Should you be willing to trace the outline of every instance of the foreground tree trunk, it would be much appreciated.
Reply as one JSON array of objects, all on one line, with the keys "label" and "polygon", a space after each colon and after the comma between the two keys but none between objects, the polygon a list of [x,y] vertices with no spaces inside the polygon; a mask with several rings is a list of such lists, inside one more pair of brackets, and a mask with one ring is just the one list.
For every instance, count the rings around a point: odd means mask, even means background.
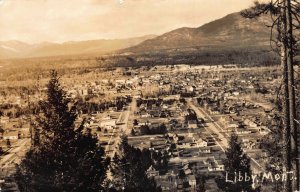
[{"label": "foreground tree trunk", "polygon": [[292,168],[294,172],[297,179],[293,179],[293,191],[299,190],[299,171],[298,152],[298,148],[297,139],[298,135],[297,131],[297,127],[295,123],[296,116],[295,99],[295,91],[294,74],[293,59],[294,55],[293,50],[294,45],[293,30],[292,15],[291,4],[291,0],[286,0],[286,9],[285,7],[286,15],[286,24],[287,26],[286,39],[285,43],[287,48],[286,51],[287,66],[288,72],[288,85],[289,113],[290,120],[291,142],[291,149],[292,155],[291,153],[292,163]]},{"label": "foreground tree trunk", "polygon": [[[281,8],[281,14],[282,20],[280,28],[281,28],[280,35],[281,33],[281,61],[282,69],[283,75],[282,73],[283,93],[282,107],[283,119],[283,127],[284,151],[283,160],[284,172],[290,172],[291,170],[291,146],[290,133],[291,135],[290,126],[289,103],[288,74],[287,57],[286,52],[287,54],[286,37],[287,26],[286,19],[286,13],[285,0],[284,0],[283,4],[285,5]],[[291,192],[292,190],[292,184],[290,178],[290,174],[287,174],[287,178],[285,182],[283,183],[283,187],[285,192]]]}]

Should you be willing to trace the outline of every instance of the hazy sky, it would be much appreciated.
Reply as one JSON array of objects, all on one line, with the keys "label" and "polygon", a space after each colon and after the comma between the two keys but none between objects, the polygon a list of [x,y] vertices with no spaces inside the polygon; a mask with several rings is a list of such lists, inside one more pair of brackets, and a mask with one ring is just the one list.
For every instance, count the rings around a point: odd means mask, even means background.
[{"label": "hazy sky", "polygon": [[34,43],[46,41],[61,42],[75,40],[102,39],[123,38],[139,36],[150,34],[161,34],[180,27],[197,27],[208,22],[222,17],[230,13],[239,11],[252,5],[253,0],[0,0],[0,41],[7,40],[20,40],[30,43]]}]

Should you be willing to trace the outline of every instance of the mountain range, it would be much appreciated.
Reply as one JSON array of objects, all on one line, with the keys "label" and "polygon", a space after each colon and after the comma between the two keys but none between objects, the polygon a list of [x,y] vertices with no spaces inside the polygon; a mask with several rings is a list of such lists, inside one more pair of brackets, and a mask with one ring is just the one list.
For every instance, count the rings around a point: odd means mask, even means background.
[{"label": "mountain range", "polygon": [[60,56],[69,55],[100,54],[104,54],[109,53],[113,51],[122,49],[134,46],[148,39],[154,38],[156,35],[146,35],[148,36],[136,37],[137,38],[119,39],[108,40],[102,39],[97,40],[79,41],[73,41],[62,43],[56,43],[46,42],[35,44],[30,44],[15,40],[7,41],[0,41],[0,58],[4,59],[13,58],[26,58],[37,57]]},{"label": "mountain range", "polygon": [[169,49],[178,49],[196,47],[212,47],[216,46],[231,47],[243,47],[256,46],[254,47],[269,46],[269,41],[270,29],[265,26],[270,21],[264,17],[254,20],[244,18],[238,13],[232,13],[220,19],[208,23],[196,28],[190,28],[186,27],[173,30],[159,36],[149,35],[141,37],[125,39],[107,40],[73,41],[74,42],[56,43],[47,42],[36,44],[29,44],[19,41],[4,41],[0,42],[0,59],[11,58],[38,57],[66,55],[91,54],[98,54],[98,55],[115,52],[121,53],[128,52],[134,53],[158,51]]}]

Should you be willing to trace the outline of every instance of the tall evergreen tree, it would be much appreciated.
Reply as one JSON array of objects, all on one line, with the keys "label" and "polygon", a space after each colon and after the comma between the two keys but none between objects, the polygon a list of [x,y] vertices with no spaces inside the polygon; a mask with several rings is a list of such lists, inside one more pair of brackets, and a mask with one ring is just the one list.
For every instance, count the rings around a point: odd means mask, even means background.
[{"label": "tall evergreen tree", "polygon": [[298,34],[294,32],[300,29],[300,2],[296,0],[277,0],[275,1],[271,0],[266,3],[260,3],[256,1],[254,6],[249,9],[244,11],[242,15],[248,18],[256,18],[269,13],[272,22],[270,26],[271,30],[271,44],[275,44],[277,50],[281,57],[282,71],[283,94],[284,98],[282,104],[283,127],[284,149],[284,157],[283,159],[285,172],[295,171],[297,179],[291,182],[290,175],[284,184],[284,191],[294,191],[300,189],[300,177],[299,146],[298,131],[297,122],[298,124],[297,116],[296,103],[294,70],[295,60],[295,55],[298,53],[297,48],[297,44],[299,44]]},{"label": "tall evergreen tree", "polygon": [[77,116],[75,107],[70,105],[70,101],[66,97],[65,91],[61,87],[58,76],[56,71],[52,71],[50,80],[47,86],[48,90],[46,100],[39,103],[41,110],[35,121],[35,141],[20,164],[17,168],[16,179],[21,191],[98,191],[102,189],[101,183],[105,178],[108,162],[104,157],[104,151],[98,143],[97,138],[93,136],[89,130],[84,128],[83,122],[80,127],[76,128],[74,123]]},{"label": "tall evergreen tree", "polygon": [[149,150],[142,150],[132,147],[134,146],[129,145],[126,137],[123,137],[119,147],[120,154],[116,154],[113,160],[111,169],[113,177],[113,183],[114,187],[117,191],[138,192],[156,192],[161,191],[160,187],[157,187],[155,180],[152,178],[148,178],[146,172],[149,167],[153,164],[151,158],[151,154]]},{"label": "tall evergreen tree", "polygon": [[[225,169],[225,171],[223,177],[217,180],[217,185],[218,183],[219,188],[226,192],[249,192],[253,191],[252,186],[252,180],[246,181],[245,176],[246,175],[250,177],[251,177],[251,173],[250,160],[247,156],[242,150],[240,142],[238,141],[238,137],[234,134],[230,137],[229,146],[226,152],[226,158],[224,163]],[[242,181],[240,181],[234,182],[234,181],[234,177],[240,173],[243,177]],[[233,182],[229,182],[225,180],[227,176],[227,179],[233,181]]]}]

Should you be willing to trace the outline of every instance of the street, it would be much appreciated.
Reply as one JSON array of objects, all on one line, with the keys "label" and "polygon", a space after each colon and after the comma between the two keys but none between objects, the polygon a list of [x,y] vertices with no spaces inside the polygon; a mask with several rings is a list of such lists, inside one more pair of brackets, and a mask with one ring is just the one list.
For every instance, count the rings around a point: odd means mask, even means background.
[{"label": "street", "polygon": [[[188,99],[187,102],[188,106],[195,111],[195,112],[198,117],[210,119],[211,123],[207,123],[207,129],[212,137],[215,137],[212,135],[213,133],[218,135],[218,138],[222,141],[217,141],[215,138],[215,140],[217,144],[221,149],[224,153],[228,146],[228,139],[230,136],[229,134],[224,131],[224,130],[218,123],[214,122],[210,115],[205,112],[204,110],[199,107],[196,107],[191,99]],[[251,165],[254,170],[254,172],[260,172],[264,171],[264,170],[263,166],[258,163],[254,158],[250,157],[252,163],[251,164]]]}]

